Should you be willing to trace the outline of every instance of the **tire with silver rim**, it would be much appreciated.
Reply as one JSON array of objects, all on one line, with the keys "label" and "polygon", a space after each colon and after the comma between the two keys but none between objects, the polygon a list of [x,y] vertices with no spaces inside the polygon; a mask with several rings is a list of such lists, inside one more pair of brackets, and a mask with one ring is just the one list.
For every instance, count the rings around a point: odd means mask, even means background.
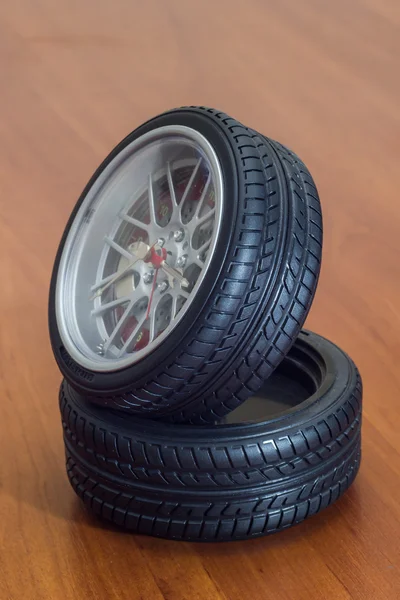
[{"label": "tire with silver rim", "polygon": [[257,389],[288,352],[309,310],[318,278],[321,247],[321,218],[317,191],[307,170],[293,153],[216,110],[193,107],[173,110],[144,124],[122,141],[100,166],[85,189],[69,221],[56,258],[50,292],[49,319],[53,350],[62,372],[75,388],[101,404],[134,412],[178,420],[212,420],[234,408]]}]

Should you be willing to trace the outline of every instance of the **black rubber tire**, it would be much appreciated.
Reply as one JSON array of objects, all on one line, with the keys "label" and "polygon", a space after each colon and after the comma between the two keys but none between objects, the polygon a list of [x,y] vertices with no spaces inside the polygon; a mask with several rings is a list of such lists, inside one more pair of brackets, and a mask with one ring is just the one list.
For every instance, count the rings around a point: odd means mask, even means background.
[{"label": "black rubber tire", "polygon": [[332,343],[312,333],[302,332],[289,354],[278,369],[289,377],[296,378],[316,391],[296,407],[269,421],[250,423],[200,426],[164,424],[99,408],[78,395],[66,382],[61,385],[60,400],[69,479],[75,491],[92,511],[118,525],[141,533],[177,539],[213,541],[249,538],[274,532],[299,522],[335,501],[353,481],[359,467],[360,449],[362,385],[358,371],[349,357]]},{"label": "black rubber tire", "polygon": [[[105,160],[86,187],[68,224],[56,258],[50,291],[49,320],[53,350],[62,373],[77,390],[102,405],[165,420],[199,422],[211,422],[232,410],[257,390],[289,351],[301,328],[313,300],[320,268],[322,229],[320,205],[316,188],[309,172],[297,156],[276,142],[264,137],[222,113],[211,109],[190,107],[168,112],[144,124],[127,137]],[[168,338],[148,356],[134,366],[111,373],[89,372],[73,361],[61,343],[55,317],[54,300],[57,269],[65,239],[77,209],[95,180],[108,163],[131,141],[151,129],[170,124],[186,125],[198,130],[211,142],[221,162],[226,196],[229,200],[225,205],[218,245],[199,293],[185,316]]]}]

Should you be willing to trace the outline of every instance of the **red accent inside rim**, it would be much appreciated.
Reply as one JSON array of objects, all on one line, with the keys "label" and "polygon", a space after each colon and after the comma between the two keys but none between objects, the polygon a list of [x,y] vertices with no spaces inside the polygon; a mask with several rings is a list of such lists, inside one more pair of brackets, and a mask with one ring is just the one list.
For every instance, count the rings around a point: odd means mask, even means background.
[{"label": "red accent inside rim", "polygon": [[157,269],[161,267],[162,263],[164,262],[167,257],[167,252],[165,248],[157,248],[154,247],[150,248],[150,256],[149,258],[145,257],[145,262],[151,262],[153,267]]}]

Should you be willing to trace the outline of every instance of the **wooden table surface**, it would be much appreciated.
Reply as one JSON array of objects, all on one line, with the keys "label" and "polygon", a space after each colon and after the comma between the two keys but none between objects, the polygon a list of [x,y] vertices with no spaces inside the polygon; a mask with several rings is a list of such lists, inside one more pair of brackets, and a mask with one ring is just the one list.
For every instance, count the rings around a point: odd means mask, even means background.
[{"label": "wooden table surface", "polygon": [[[399,162],[400,144],[400,5],[398,0],[213,0],[192,1],[176,0],[13,0],[0,2],[0,246],[1,268],[0,303],[0,600],[27,599],[231,600],[400,599],[400,231]],[[164,109],[185,104],[206,104],[223,110],[295,149],[310,167],[322,197],[325,228],[324,263],[319,288],[307,325],[347,349],[361,369],[365,387],[362,468],[354,485],[337,504],[293,529],[271,537],[228,544],[189,544],[129,535],[103,526],[87,514],[66,481],[57,395],[60,376],[52,356],[47,333],[47,293],[53,259],[64,224],[84,184],[103,157],[128,131]]]}]

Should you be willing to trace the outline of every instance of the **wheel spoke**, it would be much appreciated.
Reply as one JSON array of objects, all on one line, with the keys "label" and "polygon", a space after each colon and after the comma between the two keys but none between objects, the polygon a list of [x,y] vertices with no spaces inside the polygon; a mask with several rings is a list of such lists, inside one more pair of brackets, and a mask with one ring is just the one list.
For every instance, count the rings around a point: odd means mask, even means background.
[{"label": "wheel spoke", "polygon": [[114,308],[131,300],[131,298],[127,296],[119,298],[104,304],[102,304],[92,310],[91,315],[94,316],[98,316],[103,314],[109,310]]},{"label": "wheel spoke", "polygon": [[156,315],[157,309],[162,299],[162,297],[161,296],[158,300],[157,304],[153,305],[153,309],[150,313],[149,318],[149,342],[151,342],[155,339],[156,335]]},{"label": "wheel spoke", "polygon": [[194,220],[196,224],[196,228],[198,227],[207,221],[212,217],[214,216],[215,212],[215,208],[211,208],[210,210],[201,217],[198,217],[195,219]]},{"label": "wheel spoke", "polygon": [[191,242],[192,246],[192,241],[197,229],[209,220],[213,218],[215,214],[215,208],[212,208],[205,214],[201,217],[194,217],[187,223],[186,227],[190,234]]},{"label": "wheel spoke", "polygon": [[114,272],[114,273],[108,276],[96,283],[90,287],[90,291],[93,292],[97,290],[102,287],[114,278],[116,274],[116,272]]},{"label": "wheel spoke", "polygon": [[195,166],[187,184],[182,196],[180,204],[180,212],[182,216],[182,209],[196,177],[202,161],[202,158],[200,157]]},{"label": "wheel spoke", "polygon": [[144,324],[146,319],[144,316],[137,324],[136,326],[122,347],[119,352],[118,357],[120,357],[125,353],[129,351],[130,345],[134,342],[136,337],[140,331]]},{"label": "wheel spoke", "polygon": [[209,247],[211,243],[211,237],[207,240],[198,248],[194,248],[192,244],[193,236],[190,244],[190,248],[188,252],[188,258],[187,265],[194,264],[198,265],[202,270],[205,265],[205,261],[200,258],[203,254]]},{"label": "wheel spoke", "polygon": [[200,246],[197,250],[193,249],[198,255],[201,254],[206,251],[209,247],[211,243],[211,238],[210,238]]},{"label": "wheel spoke", "polygon": [[171,321],[175,318],[177,310],[178,296],[178,294],[174,294],[172,297],[171,314]]},{"label": "wheel spoke", "polygon": [[147,225],[143,222],[126,214],[121,214],[120,216],[122,220],[134,226],[143,230],[145,230],[146,226]]},{"label": "wheel spoke", "polygon": [[155,338],[155,328],[156,324],[155,315],[153,311],[149,316],[149,343],[151,343]]},{"label": "wheel spoke", "polygon": [[126,250],[108,236],[105,236],[105,241],[109,246],[115,250],[120,254],[126,258],[131,261],[133,257],[133,256],[130,252]]},{"label": "wheel spoke", "polygon": [[123,314],[116,325],[106,341],[104,345],[104,353],[106,353],[109,348],[113,343],[116,337],[120,334],[122,329],[130,315],[132,311],[134,304],[134,300],[131,300],[128,305]]},{"label": "wheel spoke", "polygon": [[183,298],[186,300],[190,297],[190,293],[182,289],[174,288],[174,290],[170,290],[169,293],[172,299],[171,310],[171,318],[170,322],[176,317],[178,310],[178,306],[179,298]]},{"label": "wheel spoke", "polygon": [[211,175],[209,175],[206,182],[200,198],[198,202],[196,210],[193,218],[198,219],[201,212],[203,208],[205,203],[205,199],[207,198],[208,189],[210,185],[211,181]]},{"label": "wheel spoke", "polygon": [[156,211],[154,193],[153,183],[152,176],[153,175],[149,174],[148,183],[148,190],[149,208],[150,220],[153,225],[157,225],[156,215]]},{"label": "wheel spoke", "polygon": [[173,208],[175,211],[178,207],[175,190],[172,175],[170,162],[168,162],[167,165],[167,177],[169,189],[170,196]]}]

